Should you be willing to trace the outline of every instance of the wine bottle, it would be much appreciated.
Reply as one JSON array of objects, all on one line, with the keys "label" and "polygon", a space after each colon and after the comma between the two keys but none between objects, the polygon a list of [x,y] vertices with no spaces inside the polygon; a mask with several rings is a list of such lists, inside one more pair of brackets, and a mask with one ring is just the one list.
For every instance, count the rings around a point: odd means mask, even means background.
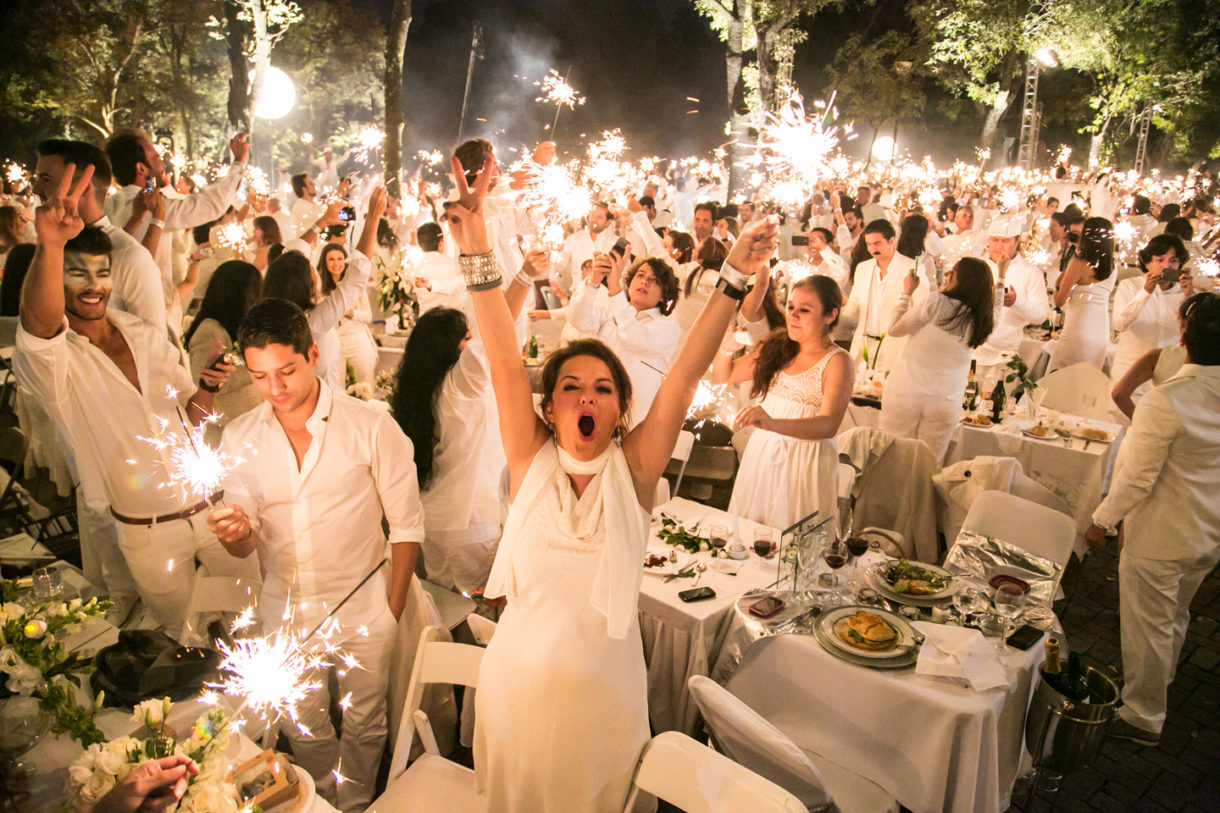
[{"label": "wine bottle", "polygon": [[974,411],[978,406],[979,386],[977,380],[977,361],[972,358],[964,396],[963,407],[964,411]]},{"label": "wine bottle", "polygon": [[991,416],[993,423],[998,424],[1002,422],[1005,402],[1004,383],[1004,376],[1002,375],[995,383],[993,387],[991,399],[992,403],[992,412]]},{"label": "wine bottle", "polygon": [[1068,658],[1068,669],[1062,680],[1059,688],[1060,692],[1072,700],[1078,702],[1085,702],[1089,699],[1090,691],[1081,666],[1080,654],[1075,651],[1071,651]]},{"label": "wine bottle", "polygon": [[538,347],[537,340],[534,336],[530,336],[527,345],[527,357],[530,359],[538,359]]},{"label": "wine bottle", "polygon": [[1062,673],[1060,658],[1060,643],[1056,637],[1050,636],[1045,640],[1045,659],[1042,669],[1042,679],[1057,691],[1061,691]]}]

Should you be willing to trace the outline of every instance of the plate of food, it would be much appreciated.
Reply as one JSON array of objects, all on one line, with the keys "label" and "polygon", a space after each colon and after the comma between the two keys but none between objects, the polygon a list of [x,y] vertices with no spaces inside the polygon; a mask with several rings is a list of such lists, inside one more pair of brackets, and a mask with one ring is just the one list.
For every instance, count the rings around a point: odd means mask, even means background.
[{"label": "plate of food", "polygon": [[823,614],[818,620],[816,627],[821,633],[820,640],[834,654],[845,655],[854,660],[875,663],[908,658],[916,649],[917,637],[915,631],[906,620],[896,614],[874,607],[851,606],[838,608]]},{"label": "plate of food", "polygon": [[993,426],[994,422],[990,416],[980,413],[964,416],[961,423],[979,428],[989,428]]},{"label": "plate of food", "polygon": [[1072,435],[1083,440],[1104,443],[1110,443],[1114,440],[1114,436],[1105,430],[1099,428],[1086,426],[1079,426],[1072,430]]},{"label": "plate of food", "polygon": [[[695,563],[695,557],[679,549],[662,544],[653,543],[647,547],[643,561],[643,573],[666,577],[678,575],[688,569],[692,569]],[[670,559],[670,551],[676,551],[676,562]]]},{"label": "plate of food", "polygon": [[876,565],[869,572],[875,585],[886,597],[905,603],[921,606],[950,598],[956,590],[956,581],[951,573],[936,566],[900,559]]},{"label": "plate of food", "polygon": [[1034,439],[1051,441],[1059,439],[1051,428],[1043,424],[1039,423],[1022,430],[1023,435]]}]

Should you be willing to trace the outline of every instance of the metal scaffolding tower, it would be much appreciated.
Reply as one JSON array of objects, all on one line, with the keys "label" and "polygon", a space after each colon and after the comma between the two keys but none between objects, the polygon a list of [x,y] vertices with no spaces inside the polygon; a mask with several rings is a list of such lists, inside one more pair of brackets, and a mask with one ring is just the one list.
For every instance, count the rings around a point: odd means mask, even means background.
[{"label": "metal scaffolding tower", "polygon": [[1139,130],[1134,168],[1137,175],[1143,175],[1145,165],[1148,139],[1154,106],[1149,102],[1145,107],[1139,122]]},{"label": "metal scaffolding tower", "polygon": [[1017,160],[1018,166],[1029,172],[1033,167],[1040,121],[1037,98],[1041,65],[1038,59],[1031,54],[1027,59],[1019,145]]}]

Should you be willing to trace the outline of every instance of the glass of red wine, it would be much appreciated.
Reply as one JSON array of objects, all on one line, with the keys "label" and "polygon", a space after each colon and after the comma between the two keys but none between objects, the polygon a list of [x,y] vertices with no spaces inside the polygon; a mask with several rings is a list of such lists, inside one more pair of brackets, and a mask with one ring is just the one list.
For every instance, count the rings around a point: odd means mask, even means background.
[{"label": "glass of red wine", "polygon": [[765,558],[770,556],[775,546],[774,531],[770,528],[760,526],[756,526],[754,537],[753,546],[756,554]]},{"label": "glass of red wine", "polygon": [[822,552],[822,559],[830,569],[833,580],[832,594],[834,598],[838,598],[840,582],[837,573],[850,559],[850,553],[844,541],[840,539],[834,539],[827,542]]},{"label": "glass of red wine", "polygon": [[729,533],[726,526],[719,524],[711,524],[709,527],[709,538],[713,554],[717,553],[722,550],[727,546]]}]

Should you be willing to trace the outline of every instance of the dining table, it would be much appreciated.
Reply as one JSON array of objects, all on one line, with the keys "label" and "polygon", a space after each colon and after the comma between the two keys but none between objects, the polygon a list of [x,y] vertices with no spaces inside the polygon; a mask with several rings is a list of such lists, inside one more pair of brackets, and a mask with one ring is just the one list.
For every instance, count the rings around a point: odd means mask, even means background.
[{"label": "dining table", "polygon": [[[1024,726],[1042,658],[1041,638],[1025,651],[1006,645],[998,652],[987,642],[1002,675],[991,688],[977,690],[964,677],[927,674],[914,658],[902,668],[874,668],[849,661],[801,625],[782,634],[763,631],[739,609],[734,618],[712,677],[807,752],[820,754],[874,782],[914,813],[1000,813],[1009,807],[1014,782],[1031,764],[1024,747]],[[838,606],[852,605],[861,586],[876,586],[863,574],[846,596],[838,596],[822,610],[814,597],[814,612],[830,612]],[[932,610],[929,602],[917,627],[927,632],[955,616],[948,608]],[[1039,623],[1056,630],[1059,622],[1047,608],[1038,608]],[[848,612],[874,608],[853,605]]]}]

